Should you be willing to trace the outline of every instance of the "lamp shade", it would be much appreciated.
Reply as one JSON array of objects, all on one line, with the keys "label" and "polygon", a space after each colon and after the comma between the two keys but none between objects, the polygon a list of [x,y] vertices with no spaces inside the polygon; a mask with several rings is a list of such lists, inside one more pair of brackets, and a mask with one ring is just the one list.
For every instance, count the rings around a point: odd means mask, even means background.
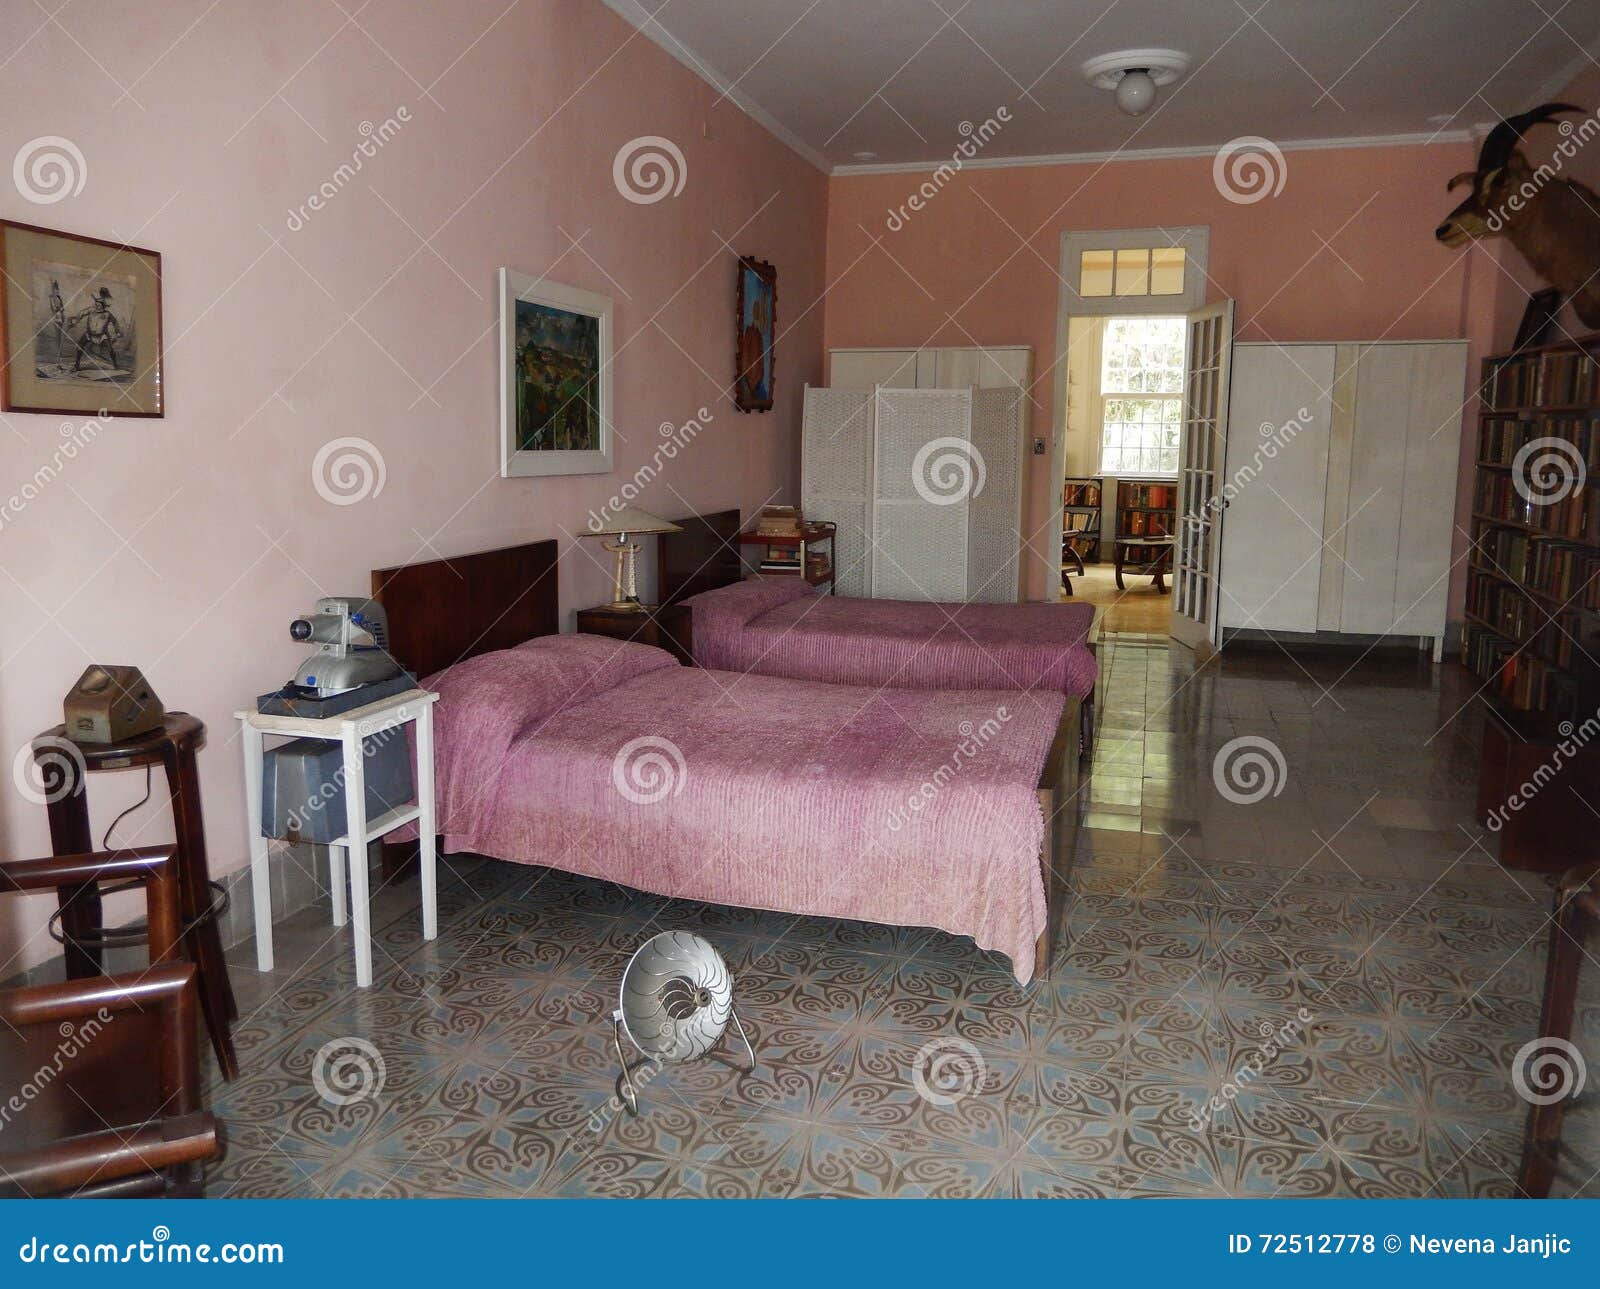
[{"label": "lamp shade", "polygon": [[589,534],[597,536],[630,534],[647,534],[681,532],[681,527],[637,508],[624,506],[608,513],[599,526],[592,521],[589,525]]}]

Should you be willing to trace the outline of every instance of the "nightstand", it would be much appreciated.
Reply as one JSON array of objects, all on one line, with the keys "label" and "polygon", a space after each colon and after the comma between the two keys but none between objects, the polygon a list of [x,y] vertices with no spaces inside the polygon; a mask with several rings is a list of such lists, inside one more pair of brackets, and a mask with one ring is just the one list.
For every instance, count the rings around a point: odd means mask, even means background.
[{"label": "nightstand", "polygon": [[602,606],[577,611],[575,628],[578,632],[605,636],[659,647],[671,653],[686,665],[693,665],[692,646],[691,610],[683,605],[645,606],[639,611],[617,610]]}]

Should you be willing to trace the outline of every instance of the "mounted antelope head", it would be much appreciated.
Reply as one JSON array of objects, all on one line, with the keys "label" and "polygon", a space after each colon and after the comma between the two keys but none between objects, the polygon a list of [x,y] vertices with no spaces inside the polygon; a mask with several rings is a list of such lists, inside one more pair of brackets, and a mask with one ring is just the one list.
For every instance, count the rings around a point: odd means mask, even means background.
[{"label": "mounted antelope head", "polygon": [[1438,226],[1435,237],[1446,246],[1457,247],[1472,239],[1505,236],[1536,272],[1568,298],[1584,326],[1600,328],[1600,197],[1580,182],[1555,176],[1561,160],[1533,169],[1516,145],[1527,128],[1565,113],[1585,111],[1570,104],[1549,103],[1498,123],[1481,144],[1476,169],[1452,177],[1446,190],[1470,183],[1471,193]]}]

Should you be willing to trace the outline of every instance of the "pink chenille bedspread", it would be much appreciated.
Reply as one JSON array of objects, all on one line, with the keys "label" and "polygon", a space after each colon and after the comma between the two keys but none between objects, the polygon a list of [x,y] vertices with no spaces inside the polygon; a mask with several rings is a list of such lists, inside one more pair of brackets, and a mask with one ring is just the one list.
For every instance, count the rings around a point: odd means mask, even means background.
[{"label": "pink chenille bedspread", "polygon": [[982,689],[1045,690],[1080,698],[1091,694],[1097,674],[1096,658],[1085,642],[1095,612],[1090,604],[954,604],[840,597],[816,594],[799,578],[747,580],[691,597],[694,657],[704,667],[837,683],[921,689]]},{"label": "pink chenille bedspread", "polygon": [[684,667],[656,648],[581,635],[544,637],[451,667],[423,682],[441,694],[435,715],[437,811],[445,847],[562,869],[673,897],[898,925],[938,927],[1010,956],[1018,981],[1028,982],[1047,910],[1038,860],[1044,825],[1036,790],[1066,700],[1018,702],[1016,693],[867,689]]}]

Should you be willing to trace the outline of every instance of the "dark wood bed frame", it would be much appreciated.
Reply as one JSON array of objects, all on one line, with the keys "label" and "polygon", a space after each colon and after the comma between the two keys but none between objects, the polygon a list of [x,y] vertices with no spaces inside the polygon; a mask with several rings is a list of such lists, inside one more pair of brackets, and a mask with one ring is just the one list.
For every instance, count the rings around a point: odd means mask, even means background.
[{"label": "dark wood bed frame", "polygon": [[[371,595],[388,612],[391,655],[420,679],[477,655],[511,647],[538,636],[560,632],[556,540],[546,541],[372,571]],[[1078,757],[1069,754],[1079,743],[1082,703],[1069,698],[1036,788],[1046,827],[1039,860],[1047,911],[1046,926],[1036,945],[1035,977],[1045,976],[1051,957],[1052,897],[1056,876],[1066,874],[1073,855],[1078,809]],[[740,512],[728,511],[704,517],[702,526],[684,520],[687,556],[675,553],[673,567],[681,597],[728,581],[712,582],[725,546],[728,520],[737,534]],[[398,872],[415,843],[384,847],[385,876]],[[662,577],[663,603],[668,582]]]}]

